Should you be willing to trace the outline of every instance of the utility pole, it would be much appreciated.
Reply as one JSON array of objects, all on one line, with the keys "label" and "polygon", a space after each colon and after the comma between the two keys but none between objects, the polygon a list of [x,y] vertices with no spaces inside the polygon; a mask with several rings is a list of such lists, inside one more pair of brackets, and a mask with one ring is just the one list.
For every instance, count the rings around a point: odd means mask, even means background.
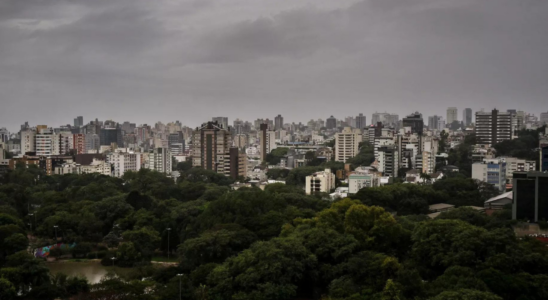
[{"label": "utility pole", "polygon": [[182,298],[182,289],[181,280],[184,275],[185,274],[177,274],[177,275],[179,278],[179,300],[183,299]]},{"label": "utility pole", "polygon": [[53,226],[55,230],[55,231],[56,242],[55,240],[56,244],[58,240],[57,231],[58,226],[56,225]]}]

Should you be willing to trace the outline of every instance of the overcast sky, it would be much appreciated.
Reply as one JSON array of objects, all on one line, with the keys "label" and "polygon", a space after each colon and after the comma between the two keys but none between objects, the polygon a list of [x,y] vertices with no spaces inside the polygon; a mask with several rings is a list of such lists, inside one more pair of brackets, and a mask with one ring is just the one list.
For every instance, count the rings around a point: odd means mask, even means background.
[{"label": "overcast sky", "polygon": [[228,116],[231,123],[235,118],[250,120],[283,114],[286,122],[353,115],[365,113],[369,122],[374,111],[393,112],[403,116],[417,110],[425,116],[436,114],[445,116],[447,106],[457,106],[461,117],[463,108],[514,108],[537,114],[548,109],[548,0],[540,0],[192,0],[0,0],[0,126],[14,131],[25,121],[52,126],[71,123],[75,116],[83,115],[86,122],[94,118],[150,124],[178,120],[192,128],[214,116]]}]

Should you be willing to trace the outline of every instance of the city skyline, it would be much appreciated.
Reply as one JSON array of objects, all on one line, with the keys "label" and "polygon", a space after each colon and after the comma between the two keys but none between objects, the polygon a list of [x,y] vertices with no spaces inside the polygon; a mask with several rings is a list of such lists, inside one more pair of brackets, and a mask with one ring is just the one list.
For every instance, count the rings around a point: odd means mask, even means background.
[{"label": "city skyline", "polygon": [[482,109],[518,109],[537,114],[547,110],[548,90],[548,62],[544,58],[548,43],[545,33],[548,22],[548,2],[527,0],[452,1],[448,0],[328,1],[297,0],[289,2],[237,0],[227,6],[215,1],[64,1],[46,2],[5,0],[0,5],[0,54],[1,125],[15,131],[23,119],[39,124],[70,123],[75,116],[152,123],[161,120],[177,120],[195,126],[218,114],[246,120],[265,116],[265,111],[272,111],[271,119],[279,113],[289,122],[334,115],[339,118],[359,112],[369,117],[374,110],[396,113],[401,117],[417,110],[425,116],[444,115],[447,107],[458,106],[460,116],[463,108]]}]

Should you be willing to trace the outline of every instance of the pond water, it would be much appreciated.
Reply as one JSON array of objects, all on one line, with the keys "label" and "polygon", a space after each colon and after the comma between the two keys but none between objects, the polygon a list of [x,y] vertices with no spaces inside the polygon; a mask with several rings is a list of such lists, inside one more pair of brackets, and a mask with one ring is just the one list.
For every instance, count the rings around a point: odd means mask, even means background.
[{"label": "pond water", "polygon": [[52,274],[63,273],[69,276],[82,276],[86,278],[92,284],[100,282],[101,278],[107,274],[108,272],[112,272],[118,275],[122,275],[126,274],[131,271],[131,269],[125,268],[121,268],[114,266],[104,266],[98,261],[85,261],[81,262],[67,261],[58,261],[54,262],[49,262],[45,264],[49,269]]}]

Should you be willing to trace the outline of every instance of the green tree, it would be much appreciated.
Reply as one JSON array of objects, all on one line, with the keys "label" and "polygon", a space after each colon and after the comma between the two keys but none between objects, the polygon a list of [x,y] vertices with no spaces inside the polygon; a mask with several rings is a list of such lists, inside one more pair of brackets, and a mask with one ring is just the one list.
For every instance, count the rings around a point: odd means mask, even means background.
[{"label": "green tree", "polygon": [[141,253],[143,258],[150,259],[153,254],[155,249],[159,248],[160,244],[160,237],[158,232],[154,230],[147,227],[142,228],[137,230],[127,231],[122,234],[124,241],[128,241],[133,243],[136,249]]}]

